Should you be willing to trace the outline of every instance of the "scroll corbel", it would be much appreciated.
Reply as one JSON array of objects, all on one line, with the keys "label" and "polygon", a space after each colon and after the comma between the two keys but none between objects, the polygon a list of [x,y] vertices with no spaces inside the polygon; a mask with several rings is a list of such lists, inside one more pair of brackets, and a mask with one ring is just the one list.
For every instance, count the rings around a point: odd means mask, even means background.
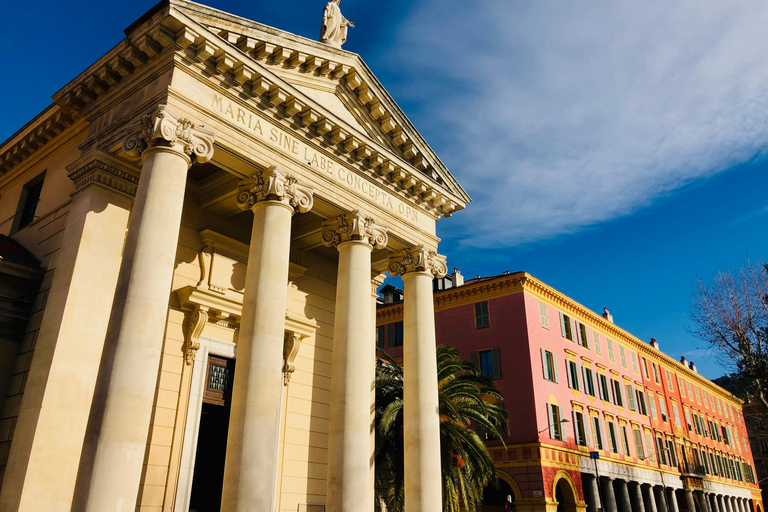
[{"label": "scroll corbel", "polygon": [[200,337],[207,322],[209,317],[207,308],[204,308],[198,305],[190,317],[186,333],[186,339],[183,346],[183,351],[186,365],[193,365],[197,352],[200,347]]},{"label": "scroll corbel", "polygon": [[308,336],[292,331],[286,331],[286,334],[284,342],[284,365],[283,369],[284,379],[284,385],[287,386],[295,369],[294,362],[299,350],[301,341]]}]

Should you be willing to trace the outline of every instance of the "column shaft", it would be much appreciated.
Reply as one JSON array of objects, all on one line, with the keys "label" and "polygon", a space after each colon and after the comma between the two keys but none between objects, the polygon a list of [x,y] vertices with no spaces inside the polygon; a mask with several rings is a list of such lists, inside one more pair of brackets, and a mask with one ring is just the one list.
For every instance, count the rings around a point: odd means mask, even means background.
[{"label": "column shaft", "polygon": [[727,512],[732,512],[730,500],[730,497],[726,496],[721,497],[721,502],[722,504],[721,509],[723,509]]},{"label": "column shaft", "polygon": [[633,482],[630,486],[632,499],[633,511],[636,512],[646,512],[645,506],[643,498],[640,484]]},{"label": "column shaft", "polygon": [[668,512],[667,500],[664,487],[659,486],[654,486],[653,489],[656,499],[656,504],[659,512]]},{"label": "column shaft", "polygon": [[696,495],[698,499],[699,505],[701,512],[710,512],[710,508],[707,495],[702,491],[696,491]]},{"label": "column shaft", "polygon": [[600,495],[597,478],[595,476],[591,475],[582,474],[582,481],[588,479],[587,485],[585,487],[585,491],[587,491],[587,496],[588,512],[600,512],[601,506]]},{"label": "column shaft", "polygon": [[436,343],[432,284],[433,274],[426,272],[411,272],[404,275],[404,432],[405,509],[423,512],[440,512],[442,508],[442,492],[439,411],[437,383]]},{"label": "column shaft", "polygon": [[87,512],[133,512],[135,508],[155,393],[177,245],[189,159],[183,153],[164,147],[154,147],[145,151],[143,166],[129,228],[108,328],[99,378],[89,427],[97,428],[87,507]]},{"label": "column shaft", "polygon": [[617,496],[616,496],[618,507],[619,512],[633,512],[632,509],[631,502],[629,494],[627,482],[624,480],[615,480],[618,488]]},{"label": "column shaft", "polygon": [[687,512],[697,512],[693,495],[693,491],[690,489],[685,489],[685,495],[687,508]]},{"label": "column shaft", "polygon": [[649,485],[644,485],[642,486],[644,497],[644,503],[646,508],[646,512],[657,512],[657,508],[656,501],[653,490],[653,487]]},{"label": "column shaft", "polygon": [[262,201],[253,206],[253,224],[246,277],[242,319],[239,333],[224,477],[222,512],[273,512],[275,503],[278,460],[278,447],[283,381],[282,373],[291,229],[292,207],[280,201]]},{"label": "column shaft", "polygon": [[363,241],[352,240],[339,244],[339,266],[336,295],[333,350],[328,462],[327,502],[329,510],[341,512],[364,511],[373,512],[374,503],[370,477],[371,457],[371,390],[373,386],[371,367],[376,364],[371,352],[375,342],[375,331],[372,327],[370,300],[371,294],[371,245]]},{"label": "column shaft", "polygon": [[[125,195],[98,185],[89,185],[74,194],[69,209],[60,249],[56,258],[56,267],[35,349],[35,353],[20,410],[0,498],[0,509],[4,511],[29,511],[70,512],[81,453],[119,269],[132,200]],[[77,171],[96,160],[92,156],[75,167]],[[98,162],[105,167],[104,174],[118,171]],[[83,179],[93,178],[93,173],[85,173]]]},{"label": "column shaft", "polygon": [[677,498],[676,490],[672,488],[666,488],[666,494],[668,498],[669,512],[680,512],[679,509]]},{"label": "column shaft", "polygon": [[711,499],[712,507],[713,512],[721,512],[721,509],[719,504],[717,495],[710,495]]},{"label": "column shaft", "polygon": [[603,477],[601,483],[603,491],[602,496],[604,501],[603,506],[605,512],[618,512],[615,493],[612,479]]}]

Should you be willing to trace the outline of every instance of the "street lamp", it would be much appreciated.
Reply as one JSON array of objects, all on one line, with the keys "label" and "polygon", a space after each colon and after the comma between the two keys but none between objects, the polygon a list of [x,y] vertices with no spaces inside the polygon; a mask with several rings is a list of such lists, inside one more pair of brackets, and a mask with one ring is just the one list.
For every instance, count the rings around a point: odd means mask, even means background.
[{"label": "street lamp", "polygon": [[557,425],[570,422],[567,418],[566,419],[562,419],[559,421],[551,424],[546,427],[538,432],[537,435],[539,435],[544,432],[550,429],[553,425]]}]

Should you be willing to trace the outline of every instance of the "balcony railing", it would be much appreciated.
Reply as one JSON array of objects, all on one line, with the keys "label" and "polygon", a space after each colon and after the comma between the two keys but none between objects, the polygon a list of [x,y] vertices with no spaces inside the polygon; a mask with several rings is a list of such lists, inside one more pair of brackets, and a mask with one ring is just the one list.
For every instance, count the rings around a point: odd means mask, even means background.
[{"label": "balcony railing", "polygon": [[704,476],[706,473],[706,468],[702,465],[698,465],[691,463],[682,463],[681,466],[681,472],[691,475]]}]

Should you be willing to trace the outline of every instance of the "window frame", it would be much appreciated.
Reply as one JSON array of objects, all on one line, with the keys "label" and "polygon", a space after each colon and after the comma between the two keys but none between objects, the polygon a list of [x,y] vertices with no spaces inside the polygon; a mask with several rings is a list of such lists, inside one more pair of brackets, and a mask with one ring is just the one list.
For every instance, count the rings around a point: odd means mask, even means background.
[{"label": "window frame", "polygon": [[[475,323],[475,329],[487,328],[491,326],[490,317],[490,313],[489,300],[474,303]],[[483,306],[486,309],[483,313]]]}]

